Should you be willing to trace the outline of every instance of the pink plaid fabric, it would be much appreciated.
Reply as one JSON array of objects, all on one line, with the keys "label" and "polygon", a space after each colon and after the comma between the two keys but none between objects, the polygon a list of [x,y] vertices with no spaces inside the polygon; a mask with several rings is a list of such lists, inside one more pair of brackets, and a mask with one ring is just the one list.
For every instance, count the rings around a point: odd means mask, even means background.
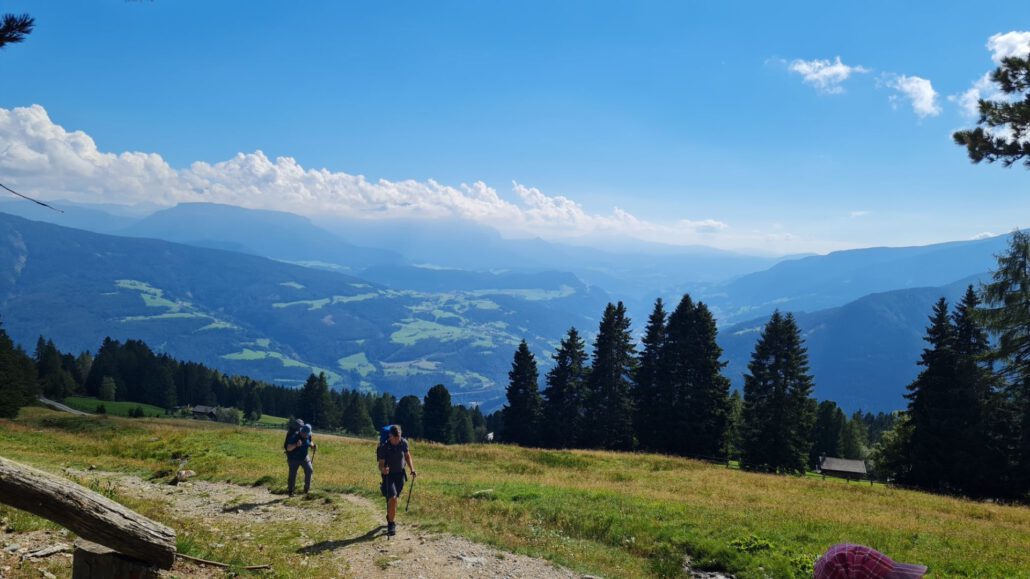
[{"label": "pink plaid fabric", "polygon": [[927,571],[926,566],[897,563],[882,553],[865,546],[850,544],[840,544],[832,546],[814,565],[814,579],[921,579]]}]

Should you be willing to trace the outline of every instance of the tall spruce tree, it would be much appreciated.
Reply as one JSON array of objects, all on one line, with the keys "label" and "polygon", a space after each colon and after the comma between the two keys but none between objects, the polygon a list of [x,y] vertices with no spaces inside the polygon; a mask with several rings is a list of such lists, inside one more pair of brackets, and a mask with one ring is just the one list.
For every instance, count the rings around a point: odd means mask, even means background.
[{"label": "tall spruce tree", "polygon": [[690,365],[692,369],[689,382],[685,384],[686,390],[685,402],[678,414],[683,434],[679,447],[685,455],[722,458],[728,417],[728,398],[730,382],[721,372],[726,365],[721,359],[722,349],[717,342],[717,329],[714,317],[703,302],[698,302],[693,311],[691,329],[689,336]]},{"label": "tall spruce tree", "polygon": [[468,444],[476,441],[470,413],[463,405],[459,405],[454,408],[452,419],[452,438],[454,443],[459,444]]},{"label": "tall spruce tree", "polygon": [[423,434],[427,440],[448,444],[452,442],[451,419],[453,411],[450,393],[444,385],[438,384],[429,389],[425,396],[422,410],[423,422]]},{"label": "tall spruce tree", "polygon": [[0,326],[0,417],[7,418],[13,418],[17,416],[20,408],[35,401],[39,393],[36,368],[34,362],[20,347],[15,345],[4,329]]},{"label": "tall spruce tree", "polygon": [[393,422],[394,412],[397,405],[396,400],[392,394],[384,393],[375,397],[369,410],[373,425],[377,429]]},{"label": "tall spruce tree", "polygon": [[1007,471],[1004,486],[1006,495],[1026,498],[1030,492],[1030,234],[1016,230],[1011,236],[1007,252],[997,257],[997,269],[993,272],[992,281],[983,288],[983,304],[980,310],[985,328],[997,339],[989,357],[997,364],[998,375],[1004,382],[1000,398],[997,403],[996,429],[1001,433],[1011,467]]},{"label": "tall spruce tree", "polygon": [[365,397],[355,390],[348,394],[348,402],[345,410],[342,416],[342,425],[345,430],[360,436],[366,436],[374,434],[376,432],[370,415]]},{"label": "tall spruce tree", "polygon": [[555,365],[547,374],[546,379],[547,386],[544,392],[542,433],[544,446],[555,448],[574,448],[580,445],[584,428],[584,411],[585,382],[588,370],[585,344],[575,327],[569,329],[553,357]]},{"label": "tall spruce tree", "polygon": [[522,340],[515,353],[509,376],[509,384],[506,391],[507,403],[503,410],[505,428],[503,440],[524,446],[539,446],[542,414],[542,403],[538,383],[539,375],[536,361],[525,340]]},{"label": "tall spruce tree", "polygon": [[337,416],[338,410],[332,399],[325,374],[320,372],[318,376],[312,373],[309,376],[301,390],[297,405],[298,417],[318,428],[329,428],[340,424]]},{"label": "tall spruce tree", "polygon": [[743,400],[739,390],[734,389],[728,398],[727,427],[725,441],[725,456],[729,459],[739,461],[741,454],[741,442],[743,418]]},{"label": "tall spruce tree", "polygon": [[589,390],[585,415],[589,434],[588,446],[617,450],[631,450],[634,445],[633,420],[634,416],[633,403],[631,395],[632,377],[636,362],[635,350],[630,330],[630,323],[623,302],[614,305],[609,303],[605,309],[594,345],[591,370],[587,382]]},{"label": "tall spruce tree", "polygon": [[956,367],[954,403],[956,408],[955,419],[956,442],[950,477],[963,494],[982,497],[1004,495],[1003,485],[998,483],[1004,480],[1008,459],[1003,445],[1007,431],[989,362],[990,344],[979,314],[980,300],[971,284],[952,314],[955,340]]},{"label": "tall spruce tree", "polygon": [[397,409],[393,421],[401,426],[405,437],[414,438],[423,438],[423,416],[422,401],[417,396],[411,395],[405,395],[397,402]]},{"label": "tall spruce tree", "polygon": [[671,417],[661,395],[664,381],[662,355],[666,346],[666,316],[662,299],[656,299],[642,339],[642,349],[639,355],[637,368],[634,373],[633,394],[635,409],[634,428],[640,448],[648,450],[663,450],[666,446],[664,433]]},{"label": "tall spruce tree", "polygon": [[835,457],[841,457],[841,444],[843,433],[846,423],[846,416],[834,401],[822,401],[818,405],[812,433],[812,444],[809,456],[809,467],[814,469],[819,463],[819,459],[824,456]]},{"label": "tall spruce tree", "polygon": [[856,411],[849,420],[846,421],[841,433],[840,452],[843,458],[855,460],[864,460],[868,452],[868,434],[864,423],[862,417],[861,411]]},{"label": "tall spruce tree", "polygon": [[955,438],[951,425],[954,418],[954,384],[956,373],[955,337],[946,300],[942,296],[934,306],[924,339],[929,345],[924,349],[918,364],[924,368],[917,377],[908,387],[908,414],[910,419],[911,437],[908,450],[911,467],[906,483],[930,489],[945,490],[951,486],[948,474]]},{"label": "tall spruce tree", "polygon": [[757,342],[745,376],[742,447],[742,464],[747,468],[776,472],[803,473],[808,459],[811,430],[814,422],[815,404],[811,398],[812,382],[808,367],[807,352],[803,345],[799,330],[791,314],[783,315],[778,310],[772,315]]}]

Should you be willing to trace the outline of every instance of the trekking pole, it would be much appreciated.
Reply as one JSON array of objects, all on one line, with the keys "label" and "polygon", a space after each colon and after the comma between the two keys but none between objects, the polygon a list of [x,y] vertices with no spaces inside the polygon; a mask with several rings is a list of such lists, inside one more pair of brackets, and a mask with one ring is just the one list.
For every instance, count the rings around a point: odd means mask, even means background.
[{"label": "trekking pole", "polygon": [[417,477],[417,476],[412,478],[411,484],[409,487],[409,495],[407,499],[405,508],[405,512],[408,512],[408,508],[410,505],[411,497],[413,490]]}]

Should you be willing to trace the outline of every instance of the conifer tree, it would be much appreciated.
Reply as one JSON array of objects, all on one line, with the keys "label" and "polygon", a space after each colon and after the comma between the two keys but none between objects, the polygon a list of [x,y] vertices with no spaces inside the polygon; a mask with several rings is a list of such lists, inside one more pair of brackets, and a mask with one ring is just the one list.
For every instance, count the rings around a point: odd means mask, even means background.
[{"label": "conifer tree", "polygon": [[1007,251],[998,257],[997,269],[993,272],[992,279],[983,289],[983,305],[980,309],[985,328],[997,339],[989,357],[997,364],[998,376],[1005,381],[997,407],[995,424],[1002,438],[1011,467],[1007,471],[1005,495],[1025,498],[1030,491],[1030,234],[1016,230],[1011,237]]},{"label": "conifer tree", "polygon": [[803,473],[808,459],[811,430],[814,422],[815,404],[811,398],[812,380],[808,368],[807,352],[802,343],[800,332],[791,314],[783,315],[776,310],[767,324],[757,342],[745,376],[743,417],[742,464],[748,468],[777,472]]},{"label": "conifer tree", "polygon": [[630,450],[634,447],[633,425],[634,413],[631,395],[632,375],[635,369],[636,357],[630,329],[630,323],[623,302],[616,305],[608,303],[599,326],[599,331],[594,344],[591,369],[587,382],[589,390],[585,415],[590,436],[587,445],[614,450]]},{"label": "conifer tree", "polygon": [[1006,168],[1021,160],[1026,167],[1030,168],[1030,121],[1030,55],[1003,57],[1001,64],[991,75],[991,79],[1005,96],[997,100],[980,99],[978,103],[980,116],[977,129],[956,131],[952,137],[956,144],[966,147],[969,158],[973,163],[1001,161]]},{"label": "conifer tree", "polygon": [[397,404],[395,397],[388,393],[384,393],[375,397],[369,412],[372,420],[373,426],[377,429],[387,425],[393,423],[394,413]]},{"label": "conifer tree", "polygon": [[948,468],[954,437],[951,429],[954,411],[953,390],[956,373],[955,338],[946,300],[942,297],[934,305],[924,339],[929,345],[924,349],[918,364],[924,368],[917,377],[908,387],[908,414],[910,419],[911,437],[908,451],[911,465],[910,477],[903,482],[931,489],[943,489],[949,486]]},{"label": "conifer tree", "polygon": [[360,436],[367,436],[375,433],[375,429],[369,413],[365,398],[359,392],[353,391],[347,394],[348,402],[346,410],[343,415],[342,424],[343,428],[348,431]]},{"label": "conifer tree", "polygon": [[684,295],[676,309],[669,317],[665,342],[661,355],[662,371],[659,377],[658,406],[665,409],[666,414],[661,421],[669,434],[663,438],[665,449],[680,454],[705,457],[721,457],[724,450],[728,413],[729,381],[720,373],[725,364],[720,359],[722,352],[716,341],[717,330],[714,319],[706,306],[700,302],[695,304],[689,295]]},{"label": "conifer tree", "polygon": [[471,422],[473,429],[473,438],[475,442],[485,442],[487,433],[486,419],[483,414],[479,406],[475,404],[469,412]]},{"label": "conifer tree", "polygon": [[16,417],[20,408],[35,401],[39,393],[35,364],[32,359],[19,347],[15,345],[4,329],[0,326],[0,417],[7,418],[12,418]]},{"label": "conifer tree", "polygon": [[97,396],[100,400],[109,401],[114,401],[116,398],[117,387],[114,379],[109,376],[102,377],[101,385]]},{"label": "conifer tree", "polygon": [[855,460],[861,460],[865,459],[868,452],[868,437],[864,422],[860,411],[856,411],[848,421],[847,419],[841,432],[840,451],[843,458]]},{"label": "conifer tree", "polygon": [[536,361],[525,340],[522,340],[515,353],[509,376],[509,384],[506,391],[507,403],[503,410],[505,428],[503,440],[524,446],[537,446],[540,442],[540,431],[542,415],[542,401],[539,391],[538,382],[539,376]]},{"label": "conifer tree", "polygon": [[963,494],[974,496],[1004,496],[1003,483],[1008,459],[1004,447],[1007,427],[989,363],[990,343],[979,314],[980,300],[971,284],[952,314],[955,340],[956,370],[953,401],[955,410],[953,429],[955,440],[950,478]]},{"label": "conifer tree", "polygon": [[426,439],[447,444],[452,442],[451,416],[453,412],[450,393],[444,385],[438,384],[429,389],[424,399],[422,412],[423,420],[423,433]]},{"label": "conifer tree", "polygon": [[423,438],[423,411],[421,399],[413,395],[405,395],[397,402],[397,409],[392,422],[399,424],[402,428],[405,437],[410,438]]},{"label": "conifer tree", "polygon": [[472,422],[470,413],[463,405],[459,405],[454,408],[452,419],[452,438],[454,443],[459,444],[467,444],[475,442]]},{"label": "conifer tree", "polygon": [[323,372],[316,376],[312,372],[309,376],[301,390],[297,405],[297,411],[298,417],[318,428],[332,428],[340,423],[336,417],[337,409],[330,394],[326,377]]},{"label": "conifer tree", "polygon": [[255,384],[251,384],[244,398],[243,411],[248,420],[255,421],[259,420],[262,415],[262,410],[261,401]]},{"label": "conifer tree", "polygon": [[812,444],[809,456],[809,468],[817,466],[821,457],[842,457],[841,444],[843,433],[846,423],[846,416],[834,401],[822,401],[818,405],[812,433]]},{"label": "conifer tree", "polygon": [[72,393],[75,388],[74,380],[70,373],[63,367],[61,354],[52,340],[45,340],[40,335],[34,355],[37,370],[37,374],[43,394],[47,397],[60,400]]},{"label": "conifer tree", "polygon": [[552,448],[574,448],[580,445],[584,428],[584,410],[585,383],[587,372],[587,356],[584,342],[574,327],[569,329],[553,357],[555,365],[546,376],[547,387],[544,391],[543,414],[543,445]]},{"label": "conifer tree", "polygon": [[642,341],[642,350],[639,355],[637,368],[634,373],[633,392],[635,408],[634,428],[640,448],[650,450],[662,450],[667,447],[665,433],[672,415],[662,396],[662,387],[665,381],[663,360],[662,355],[666,347],[666,316],[662,299],[658,298],[650,315]]},{"label": "conifer tree", "polygon": [[733,390],[727,400],[728,409],[726,434],[724,446],[724,455],[729,459],[739,461],[741,453],[741,442],[743,418],[743,400],[739,390]]}]

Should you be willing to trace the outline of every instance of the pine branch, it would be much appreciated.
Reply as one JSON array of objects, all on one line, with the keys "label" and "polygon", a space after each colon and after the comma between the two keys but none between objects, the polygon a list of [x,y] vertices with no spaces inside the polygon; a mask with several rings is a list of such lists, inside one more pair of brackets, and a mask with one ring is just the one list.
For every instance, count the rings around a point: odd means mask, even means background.
[{"label": "pine branch", "polygon": [[13,15],[15,14],[5,14],[0,21],[0,49],[7,44],[15,44],[23,41],[27,35],[31,33],[34,27],[35,23],[33,18],[27,14]]}]

